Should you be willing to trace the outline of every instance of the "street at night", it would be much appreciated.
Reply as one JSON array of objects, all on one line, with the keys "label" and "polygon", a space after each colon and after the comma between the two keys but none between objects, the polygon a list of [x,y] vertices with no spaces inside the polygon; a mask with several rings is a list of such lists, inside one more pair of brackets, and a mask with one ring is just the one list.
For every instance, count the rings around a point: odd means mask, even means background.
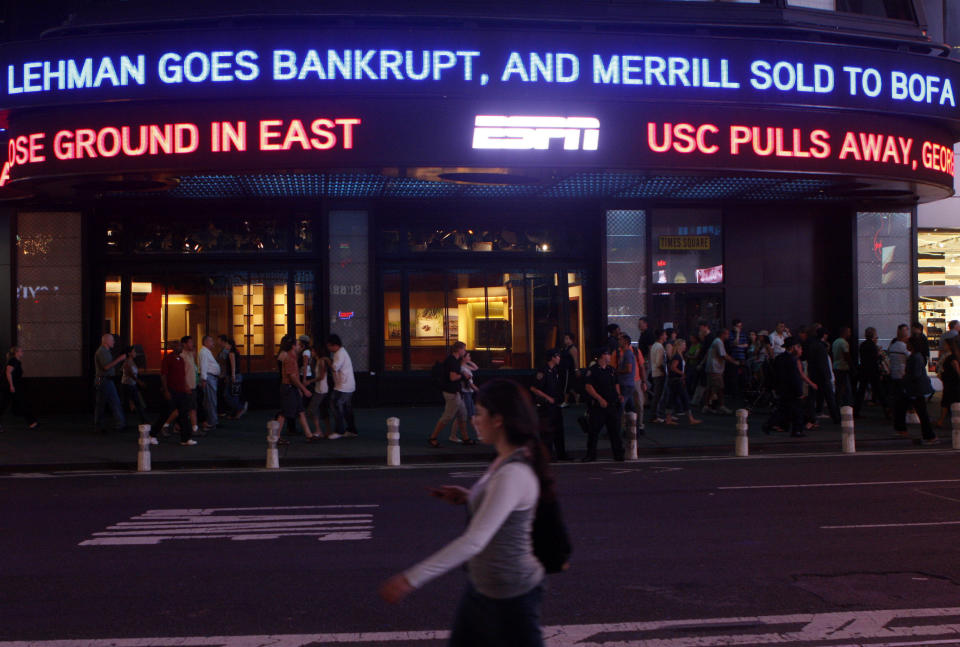
[{"label": "street at night", "polygon": [[[439,466],[316,468],[288,470],[189,470],[143,474],[99,472],[11,474],[0,479],[5,532],[0,536],[1,612],[0,647],[29,644],[146,646],[157,645],[443,644],[466,576],[458,570],[426,585],[398,606],[387,605],[376,596],[379,582],[437,550],[465,526],[464,511],[429,497],[428,486],[471,483],[484,471],[482,462]],[[960,645],[960,571],[954,545],[960,518],[960,481],[951,449],[837,456],[806,454],[742,459],[701,457],[558,465],[555,472],[575,548],[569,572],[549,576],[542,613],[547,645],[655,645],[659,647],[726,645]]]}]

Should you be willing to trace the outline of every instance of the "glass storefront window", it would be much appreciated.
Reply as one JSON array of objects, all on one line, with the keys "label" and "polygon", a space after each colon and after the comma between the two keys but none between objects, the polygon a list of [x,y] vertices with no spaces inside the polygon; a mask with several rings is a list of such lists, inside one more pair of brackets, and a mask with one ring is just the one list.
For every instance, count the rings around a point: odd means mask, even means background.
[{"label": "glass storefront window", "polygon": [[402,277],[400,271],[392,271],[383,273],[382,282],[384,329],[384,370],[393,371],[403,370],[402,336],[401,323],[402,301]]},{"label": "glass storefront window", "polygon": [[938,346],[941,335],[946,331],[948,322],[955,319],[960,320],[960,230],[930,229],[918,231],[917,244],[918,319],[923,325],[933,347]]},{"label": "glass storefront window", "polygon": [[[159,371],[163,350],[172,341],[190,334],[199,344],[205,334],[216,336],[224,334],[233,339],[242,358],[241,371],[269,372],[276,368],[275,358],[281,338],[289,331],[286,272],[270,273],[253,273],[240,272],[214,275],[179,275],[157,276],[135,275],[130,280],[131,304],[129,316],[131,337],[129,343],[143,347],[147,371]],[[299,335],[308,330],[312,319],[313,275],[309,271],[295,275],[294,290],[297,300],[294,310],[297,322],[293,328]],[[105,299],[107,318],[120,316],[120,294],[111,292],[120,282],[120,277],[109,276],[106,285]]]},{"label": "glass storefront window", "polygon": [[121,277],[118,275],[108,275],[105,281],[104,292],[104,309],[103,324],[101,333],[120,334],[121,288]]},{"label": "glass storefront window", "polygon": [[722,216],[720,211],[693,209],[658,209],[653,212],[650,255],[652,282],[656,284],[723,284]]},{"label": "glass storefront window", "polygon": [[[131,222],[129,227],[134,253],[157,253],[196,254],[259,251],[280,251],[286,248],[283,221],[268,217],[219,216],[206,218],[172,219],[145,219],[138,223]],[[303,244],[307,241],[297,241]]]},{"label": "glass storefront window", "polygon": [[310,335],[313,344],[320,343],[315,334],[313,319],[313,295],[314,277],[312,272],[297,272],[295,276],[295,334],[299,336],[305,334]]},{"label": "glass storefront window", "polygon": [[[453,342],[462,340],[471,351],[473,359],[482,369],[531,369],[544,359],[545,351],[561,344],[563,332],[571,331],[578,340],[584,335],[582,272],[495,272],[470,269],[446,271],[385,272],[382,277],[384,326],[385,370],[403,370],[403,354],[402,307],[405,287],[409,298],[406,326],[409,342],[409,370],[429,370],[435,362],[444,358]],[[572,277],[571,285],[565,286],[560,279]]]},{"label": "glass storefront window", "polygon": [[[474,225],[461,225],[457,226],[425,224],[412,226],[407,233],[407,246],[410,252],[418,253],[437,251],[468,253],[501,252],[532,254],[553,254],[563,247],[563,241],[558,231],[543,228],[519,226],[507,228],[502,226],[492,227],[479,222]],[[381,234],[381,243],[388,254],[391,248],[395,249],[395,236],[400,232],[386,231]]]},{"label": "glass storefront window", "polygon": [[408,277],[410,288],[410,303],[407,321],[410,344],[410,368],[414,370],[429,370],[437,360],[445,357],[448,344],[448,338],[446,310],[445,272],[411,272]]}]

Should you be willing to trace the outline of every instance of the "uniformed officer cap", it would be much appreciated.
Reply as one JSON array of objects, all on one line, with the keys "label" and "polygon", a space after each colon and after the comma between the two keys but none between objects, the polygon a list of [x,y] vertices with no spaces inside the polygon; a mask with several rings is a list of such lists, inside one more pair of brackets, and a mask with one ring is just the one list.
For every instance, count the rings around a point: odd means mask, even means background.
[{"label": "uniformed officer cap", "polygon": [[605,346],[598,348],[595,353],[595,356],[598,357],[605,354],[609,355],[612,354],[610,348],[606,346]]}]

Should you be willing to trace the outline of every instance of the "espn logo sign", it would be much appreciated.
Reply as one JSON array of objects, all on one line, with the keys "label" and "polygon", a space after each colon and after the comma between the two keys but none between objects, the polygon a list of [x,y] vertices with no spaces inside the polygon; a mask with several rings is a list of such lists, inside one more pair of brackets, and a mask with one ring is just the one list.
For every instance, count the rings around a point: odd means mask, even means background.
[{"label": "espn logo sign", "polygon": [[559,139],[563,141],[563,150],[598,150],[598,145],[600,124],[598,118],[588,117],[518,116],[476,115],[473,142],[473,149],[524,150],[548,150],[553,140]]}]

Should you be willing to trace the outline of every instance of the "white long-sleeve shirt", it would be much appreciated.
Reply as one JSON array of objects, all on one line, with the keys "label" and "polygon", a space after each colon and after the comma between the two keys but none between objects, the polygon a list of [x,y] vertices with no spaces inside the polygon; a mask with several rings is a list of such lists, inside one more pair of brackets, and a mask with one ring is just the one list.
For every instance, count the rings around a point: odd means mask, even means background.
[{"label": "white long-sleeve shirt", "polygon": [[538,584],[543,576],[543,568],[533,555],[530,537],[530,529],[539,497],[539,482],[532,468],[523,461],[514,461],[492,469],[472,487],[468,503],[473,511],[466,531],[439,551],[403,573],[412,586],[418,587],[470,560],[470,578],[479,592],[490,597],[505,598],[523,594]]}]

